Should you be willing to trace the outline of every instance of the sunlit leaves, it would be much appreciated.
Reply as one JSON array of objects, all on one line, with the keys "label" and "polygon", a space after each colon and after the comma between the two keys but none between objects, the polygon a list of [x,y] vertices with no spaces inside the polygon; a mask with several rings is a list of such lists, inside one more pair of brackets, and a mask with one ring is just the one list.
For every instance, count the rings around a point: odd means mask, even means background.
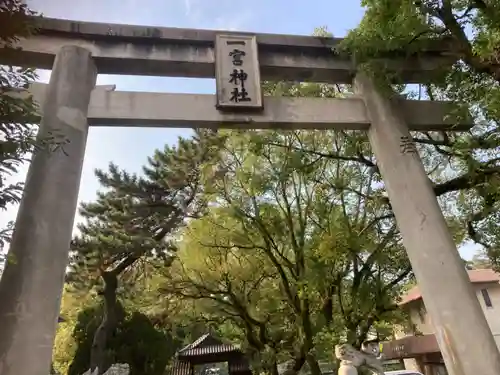
[{"label": "sunlit leaves", "polygon": [[[357,341],[365,337],[374,322],[385,318],[400,290],[400,286],[410,275],[407,258],[397,236],[390,230],[393,220],[385,198],[375,177],[376,167],[364,134],[328,131],[296,131],[290,132],[260,131],[224,131],[225,142],[218,163],[210,172],[217,170],[210,182],[209,210],[204,218],[191,222],[187,231],[183,233],[182,251],[170,271],[164,291],[182,298],[197,301],[197,306],[214,320],[228,319],[236,325],[241,339],[253,349],[269,358],[268,345],[295,353],[305,347],[312,351],[317,334]],[[296,87],[286,86],[288,94],[297,96]],[[331,96],[338,95],[340,89],[332,86]],[[319,95],[317,90],[306,91],[306,95]],[[276,93],[276,86],[268,87],[269,93]],[[362,319],[372,321],[366,325]]]}]

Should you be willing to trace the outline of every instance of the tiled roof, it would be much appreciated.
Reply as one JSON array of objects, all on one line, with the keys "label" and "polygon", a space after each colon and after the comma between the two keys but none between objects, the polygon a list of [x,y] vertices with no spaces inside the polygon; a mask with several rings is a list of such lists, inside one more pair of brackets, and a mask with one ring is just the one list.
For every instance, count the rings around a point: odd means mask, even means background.
[{"label": "tiled roof", "polygon": [[203,335],[190,344],[179,350],[179,353],[183,352],[196,347],[202,343],[204,341],[208,339],[210,335],[209,334],[205,334]]},{"label": "tiled roof", "polygon": [[231,344],[225,343],[220,339],[209,334],[205,334],[193,342],[177,352],[170,374],[171,375],[189,375],[193,373],[193,364],[200,363],[200,359],[206,361],[201,363],[207,363],[221,361],[227,361],[229,365],[229,374],[250,375],[252,374],[248,361],[241,350],[236,346]]},{"label": "tiled roof", "polygon": [[240,352],[239,348],[231,344],[223,343],[220,339],[216,338],[209,334],[205,334],[190,344],[178,351],[177,356],[180,357],[189,357],[194,356],[207,355],[219,353]]},{"label": "tiled roof", "polygon": [[[479,269],[475,270],[467,270],[471,283],[477,284],[482,283],[500,283],[500,274],[496,272],[491,269]],[[400,306],[419,299],[422,297],[418,286],[415,286],[406,293],[402,298],[401,302],[398,302]]]},{"label": "tiled roof", "polygon": [[170,374],[173,375],[191,375],[192,373],[192,368],[191,364],[187,361],[180,360],[178,359],[174,359],[172,369]]},{"label": "tiled roof", "polygon": [[220,345],[214,345],[205,347],[201,347],[189,349],[178,353],[178,357],[184,357],[201,356],[213,354],[217,354],[234,352],[239,350],[232,345],[228,344],[222,344]]}]

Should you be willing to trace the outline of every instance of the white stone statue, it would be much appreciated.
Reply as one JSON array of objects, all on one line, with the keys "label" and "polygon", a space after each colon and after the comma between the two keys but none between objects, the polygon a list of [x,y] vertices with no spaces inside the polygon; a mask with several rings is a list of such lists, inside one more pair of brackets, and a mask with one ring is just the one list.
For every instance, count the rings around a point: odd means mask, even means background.
[{"label": "white stone statue", "polygon": [[367,368],[376,375],[384,375],[384,372],[380,355],[380,348],[378,343],[372,342],[367,342],[362,344],[361,351],[357,350],[348,344],[343,344],[335,346],[335,356],[341,361],[338,373],[340,375],[358,375],[358,368],[363,366]]},{"label": "white stone statue", "polygon": [[[102,375],[129,375],[130,370],[128,364],[114,364]],[[98,369],[96,368],[92,373],[90,369],[82,375],[98,375]]]}]

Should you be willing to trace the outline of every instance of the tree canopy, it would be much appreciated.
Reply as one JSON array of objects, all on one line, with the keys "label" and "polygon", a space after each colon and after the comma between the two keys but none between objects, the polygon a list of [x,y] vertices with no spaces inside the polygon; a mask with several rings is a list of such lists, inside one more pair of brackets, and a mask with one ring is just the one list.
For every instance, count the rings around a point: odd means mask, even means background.
[{"label": "tree canopy", "polygon": [[371,334],[377,334],[376,325],[395,318],[396,302],[402,286],[412,275],[408,260],[399,240],[393,218],[383,198],[381,188],[374,187],[374,173],[367,167],[351,161],[325,157],[328,152],[335,152],[349,158],[349,146],[346,134],[331,132],[298,131],[285,133],[270,131],[232,131],[225,135],[226,142],[219,162],[208,180],[206,190],[213,205],[206,216],[190,224],[183,237],[179,261],[168,273],[169,277],[164,290],[182,298],[200,301],[206,319],[236,324],[239,339],[245,343],[249,352],[272,369],[279,361],[292,360],[295,373],[307,362],[313,373],[319,373],[318,359],[334,342],[347,341],[358,346]]}]

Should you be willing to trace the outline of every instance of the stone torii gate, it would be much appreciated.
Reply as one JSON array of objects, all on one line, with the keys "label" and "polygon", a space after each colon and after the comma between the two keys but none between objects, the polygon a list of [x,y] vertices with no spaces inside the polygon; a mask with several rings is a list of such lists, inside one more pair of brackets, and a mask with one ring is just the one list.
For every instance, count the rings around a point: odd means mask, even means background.
[{"label": "stone torii gate", "polygon": [[[0,62],[53,70],[48,86],[34,84],[32,91],[41,106],[40,137],[56,129],[69,140],[64,153],[36,153],[31,163],[10,249],[13,257],[23,261],[7,264],[0,285],[0,375],[44,375],[48,372],[77,200],[89,124],[109,126],[218,127],[340,129],[366,130],[380,169],[397,222],[427,308],[435,326],[436,336],[449,372],[453,375],[500,375],[500,354],[474,293],[421,161],[411,142],[409,130],[464,130],[471,127],[466,123],[453,127],[453,122],[442,119],[450,111],[447,103],[415,102],[388,97],[377,91],[369,76],[357,71],[352,62],[335,56],[330,49],[340,40],[314,37],[224,32],[102,24],[46,19],[41,21],[39,35],[20,42],[23,51],[2,51]],[[97,73],[114,74],[217,78],[217,95],[187,95],[109,91],[95,87]],[[260,78],[264,79],[342,83],[354,83],[356,97],[348,99],[262,98]],[[388,66],[398,70],[407,82],[416,82],[443,63],[443,55],[437,48],[428,50],[424,56],[388,61]]]}]

